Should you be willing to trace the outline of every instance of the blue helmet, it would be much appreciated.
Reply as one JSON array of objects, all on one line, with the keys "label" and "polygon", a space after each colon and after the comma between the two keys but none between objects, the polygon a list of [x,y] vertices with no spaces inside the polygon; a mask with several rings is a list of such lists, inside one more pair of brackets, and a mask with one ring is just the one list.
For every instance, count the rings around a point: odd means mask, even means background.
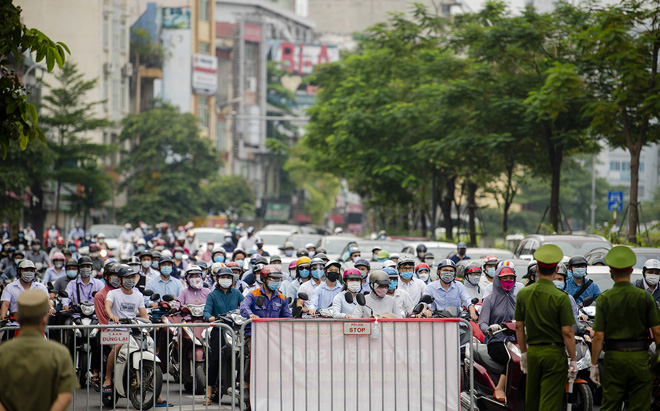
[{"label": "blue helmet", "polygon": [[438,270],[443,267],[451,267],[456,268],[455,262],[450,259],[445,259],[441,261],[438,266]]},{"label": "blue helmet", "polygon": [[398,272],[392,267],[385,267],[381,270],[384,272],[389,276],[392,277],[398,277]]}]

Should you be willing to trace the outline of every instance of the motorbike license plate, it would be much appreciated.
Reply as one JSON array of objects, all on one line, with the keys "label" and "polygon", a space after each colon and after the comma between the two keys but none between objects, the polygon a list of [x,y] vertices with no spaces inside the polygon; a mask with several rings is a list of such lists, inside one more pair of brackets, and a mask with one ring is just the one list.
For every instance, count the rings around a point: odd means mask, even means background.
[{"label": "motorbike license plate", "polygon": [[344,335],[371,335],[371,322],[356,322],[358,323],[351,322],[346,322],[342,325],[344,325]]},{"label": "motorbike license plate", "polygon": [[128,344],[130,341],[130,331],[101,331],[101,345],[107,345]]}]

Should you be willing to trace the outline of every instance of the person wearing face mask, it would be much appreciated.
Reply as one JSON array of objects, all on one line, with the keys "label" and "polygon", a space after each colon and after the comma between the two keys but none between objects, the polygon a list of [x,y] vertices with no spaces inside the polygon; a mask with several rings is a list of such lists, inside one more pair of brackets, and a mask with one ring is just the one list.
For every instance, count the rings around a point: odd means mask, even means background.
[{"label": "person wearing face mask", "polygon": [[236,248],[233,253],[232,256],[232,261],[238,264],[244,271],[248,268],[245,261],[247,255],[245,251],[244,250],[240,248]]},{"label": "person wearing face mask", "polygon": [[[92,273],[91,267],[87,264],[81,264],[79,271],[79,275],[68,283],[66,290],[69,297],[63,298],[62,302],[64,311],[69,311],[70,305],[78,305],[84,302],[92,302],[94,298],[92,294],[101,290],[104,286],[103,281],[91,277]],[[71,274],[67,273],[67,277]]]},{"label": "person wearing face mask", "polygon": [[105,312],[105,304],[107,293],[120,287],[120,283],[119,276],[117,272],[117,269],[120,265],[115,262],[110,262],[103,267],[103,277],[105,281],[105,285],[94,297],[95,311],[99,324],[108,324],[109,320]]},{"label": "person wearing face mask", "polygon": [[362,293],[369,292],[369,284],[368,280],[371,267],[369,262],[365,259],[360,259],[355,262],[354,267],[358,269],[362,276],[362,287],[360,291]]},{"label": "person wearing face mask", "polygon": [[172,260],[173,264],[177,269],[177,273],[174,273],[175,277],[179,276],[178,272],[184,273],[188,267],[189,264],[188,261],[183,259],[184,253],[184,249],[178,246],[173,249],[173,258]]},{"label": "person wearing face mask", "polygon": [[195,240],[195,234],[192,230],[188,230],[186,233],[186,238],[183,247],[186,251],[187,250],[190,255],[194,255],[196,254],[198,250],[197,243]]},{"label": "person wearing face mask", "polygon": [[81,257],[81,255],[77,250],[76,243],[73,241],[69,241],[67,244],[67,248],[68,250],[71,254],[71,258],[73,258],[77,260]]},{"label": "person wearing face mask", "polygon": [[[31,260],[22,260],[18,265],[18,269],[17,274],[18,280],[11,283],[5,287],[0,298],[1,303],[0,310],[0,321],[5,320],[8,313],[13,320],[17,311],[18,298],[24,291],[37,289],[42,291],[48,296],[48,290],[43,284],[35,281],[36,266]],[[52,301],[49,300],[50,310],[50,315],[56,314],[52,306]],[[18,322],[10,320],[7,325],[18,325]],[[13,336],[13,332],[9,332],[10,336]]]},{"label": "person wearing face mask", "polygon": [[[334,318],[344,318],[348,319],[353,318],[353,313],[357,305],[356,298],[357,294],[361,292],[362,284],[362,273],[356,268],[350,268],[344,271],[343,278],[344,284],[343,291],[334,297],[332,304]],[[350,294],[353,300],[352,304],[346,301],[346,294]]]},{"label": "person wearing face mask", "polygon": [[[498,269],[502,266],[508,266],[514,270],[515,273],[515,268],[514,263],[508,260],[505,260],[498,262]],[[520,290],[524,288],[524,284],[516,281],[514,286],[513,293],[514,299]],[[484,298],[491,294],[493,291],[493,283],[489,283],[486,287],[483,293]]]},{"label": "person wearing face mask", "polygon": [[425,263],[425,257],[427,252],[427,248],[425,244],[418,244],[416,247],[416,256],[418,260],[419,263]]},{"label": "person wearing face mask", "polygon": [[565,291],[565,287],[568,275],[566,267],[562,262],[557,265],[557,271],[553,278],[553,284],[560,290],[564,292],[568,295],[571,302],[571,306],[574,316],[575,320],[579,325],[578,309],[577,305],[573,297]]},{"label": "person wearing face mask", "polygon": [[568,269],[571,274],[572,272],[572,277],[567,280],[566,285],[566,290],[575,300],[579,304],[587,297],[592,297],[596,301],[601,292],[597,284],[590,279],[586,279],[587,273],[587,262],[585,258],[581,256],[573,256],[568,262]]},{"label": "person wearing face mask", "polygon": [[248,227],[244,236],[239,239],[237,244],[237,248],[241,248],[245,250],[250,250],[255,247],[256,243],[256,237],[254,234],[254,227]]},{"label": "person wearing face mask", "polygon": [[[232,270],[227,267],[222,267],[217,270],[215,277],[215,284],[212,291],[207,296],[204,309],[204,317],[206,321],[213,322],[220,316],[224,315],[233,310],[237,309],[245,298],[242,293],[233,287],[234,277]],[[204,400],[203,405],[211,405],[212,391],[212,386],[218,377],[219,359],[219,329],[215,326],[211,331],[209,348],[208,381],[212,384],[207,387],[207,395]]]},{"label": "person wearing face mask", "polygon": [[435,281],[430,283],[425,286],[424,294],[428,294],[434,297],[435,301],[425,309],[424,313],[427,317],[431,316],[433,311],[445,309],[447,307],[452,307],[467,308],[473,321],[478,319],[475,309],[466,290],[464,285],[458,281],[454,281],[455,277],[456,269],[455,263],[451,259],[446,259],[440,262],[438,269],[438,274],[441,281]]},{"label": "person wearing face mask", "polygon": [[221,246],[220,245],[216,245],[212,250],[210,253],[210,261],[213,263],[225,263],[226,261],[226,253],[225,249]]},{"label": "person wearing face mask", "polygon": [[430,266],[424,263],[420,264],[418,264],[415,268],[415,274],[417,278],[424,282],[425,285],[429,283],[430,281],[430,270],[431,272]]},{"label": "person wearing face mask", "polygon": [[316,249],[316,245],[312,243],[307,243],[305,246],[306,251],[307,249],[308,255],[311,259],[312,258],[316,255],[317,251]]},{"label": "person wearing face mask", "polygon": [[281,249],[283,250],[285,256],[288,257],[294,257],[295,248],[293,242],[289,241],[287,241]]},{"label": "person wearing face mask", "polygon": [[[52,224],[49,229],[44,232],[43,237],[44,241],[49,247],[51,246],[55,246],[57,238],[61,236],[59,231],[55,225],[56,224]],[[34,245],[34,240],[33,243]]]},{"label": "person wearing face mask", "polygon": [[161,257],[159,264],[160,275],[152,280],[146,285],[146,289],[152,290],[155,294],[159,294],[161,298],[157,301],[152,301],[150,302],[153,308],[158,308],[158,302],[162,300],[162,297],[168,294],[176,297],[180,294],[184,287],[181,281],[172,277],[173,267],[173,263],[171,257]]},{"label": "person wearing face mask", "polygon": [[[67,274],[59,278],[53,283],[53,287],[50,293],[50,298],[53,299],[62,291],[65,291],[69,283],[73,280],[77,278],[78,274],[78,262],[74,259],[68,259],[65,265],[65,273]],[[61,309],[61,305],[58,305],[57,310]],[[88,259],[90,257],[85,257]]]},{"label": "person wearing face mask", "polygon": [[89,247],[89,257],[91,258],[94,270],[98,272],[101,270],[104,264],[104,260],[100,253],[101,247],[97,244],[91,244]]},{"label": "person wearing face mask", "polygon": [[137,238],[135,241],[135,249],[133,254],[134,256],[138,256],[142,253],[146,251],[147,251],[147,243],[145,239],[143,238]]},{"label": "person wearing face mask", "polygon": [[642,269],[643,278],[635,281],[635,286],[641,289],[648,290],[657,302],[660,302],[660,288],[658,285],[660,278],[660,261],[656,259],[648,259],[645,263]]},{"label": "person wearing face mask", "polygon": [[153,279],[159,276],[159,272],[152,268],[152,261],[153,257],[152,253],[148,251],[145,251],[141,253],[139,258],[140,260],[139,272],[141,280],[144,280],[145,285]]},{"label": "person wearing face mask", "polygon": [[[341,275],[340,273],[341,267],[340,263],[334,261],[330,261],[325,266],[325,278],[327,279],[314,289],[310,299],[308,315],[314,315],[318,310],[330,307],[332,304],[334,297],[343,291],[343,287],[338,281]],[[312,270],[318,270],[321,265],[322,267],[322,260],[318,259],[314,259],[312,262]]]},{"label": "person wearing face mask", "polygon": [[481,300],[484,298],[483,291],[479,285],[482,275],[482,271],[480,267],[476,264],[471,264],[465,269],[464,278],[464,283],[465,288],[471,300],[475,298]]},{"label": "person wearing face mask", "polygon": [[493,256],[487,256],[484,260],[482,267],[482,274],[479,285],[482,290],[486,290],[489,284],[492,284],[495,274],[499,260]]},{"label": "person wearing face mask", "polygon": [[25,259],[25,252],[21,250],[13,250],[9,257],[10,257],[12,262],[5,268],[2,275],[0,275],[0,284],[4,284],[8,281],[15,279],[17,276],[18,266],[21,261]]},{"label": "person wearing face mask", "polygon": [[285,295],[287,299],[291,298],[291,303],[292,307],[296,300],[299,288],[304,282],[309,281],[310,275],[309,268],[306,272],[306,277],[304,278],[300,276],[300,273],[297,268],[299,262],[306,258],[308,264],[310,260],[306,257],[299,258],[301,259],[291,261],[289,265],[289,271],[290,281],[284,283],[281,290]]},{"label": "person wearing face mask", "polygon": [[17,248],[26,250],[29,249],[29,242],[25,237],[24,233],[20,232],[19,232],[16,238],[11,242],[9,240],[5,240],[12,244]]},{"label": "person wearing face mask", "polygon": [[270,255],[267,251],[263,249],[264,244],[264,240],[260,237],[256,237],[255,243],[256,247],[256,253],[262,256],[266,257],[270,257]]},{"label": "person wearing face mask", "polygon": [[224,241],[222,245],[222,246],[225,250],[227,253],[231,253],[235,250],[236,246],[236,245],[233,241],[231,235],[227,235],[224,237]]},{"label": "person wearing face mask", "polygon": [[349,249],[349,256],[347,261],[354,262],[361,258],[361,253],[359,249],[355,246],[351,246]]},{"label": "person wearing face mask", "polygon": [[[249,288],[248,284],[240,279],[243,272],[242,268],[238,266],[235,262],[230,262],[225,266],[232,271],[234,278],[234,288],[238,290],[243,294],[245,290]],[[218,270],[224,266],[223,263],[214,263],[212,266],[211,273],[215,272],[217,274]],[[215,266],[215,271],[213,270]]]},{"label": "person wearing face mask", "polygon": [[[281,284],[282,274],[275,266],[267,265],[262,270],[263,284],[260,288],[249,293],[240,304],[240,312],[243,317],[251,319],[262,318],[292,318],[291,312],[284,295],[278,290]],[[251,344],[251,325],[246,325],[245,330],[246,337],[245,340],[246,353],[244,386],[247,395],[249,394],[250,368],[251,355],[250,350]],[[265,298],[261,306],[257,306],[257,298],[263,294]]]},{"label": "person wearing face mask", "polygon": [[45,266],[50,266],[51,264],[48,255],[45,251],[41,250],[41,243],[38,239],[33,241],[31,247],[31,251],[27,252],[25,258],[35,263],[36,264],[40,263]]},{"label": "person wearing face mask", "polygon": [[54,282],[58,279],[66,275],[64,267],[65,262],[65,258],[64,253],[58,252],[53,255],[52,259],[53,267],[49,267],[44,274],[43,283],[47,284],[50,282]]},{"label": "person wearing face mask", "polygon": [[81,227],[80,223],[75,223],[75,226],[71,229],[69,233],[68,238],[72,240],[80,240],[84,237],[85,233],[85,232]]},{"label": "person wearing face mask", "polygon": [[418,278],[415,278],[414,272],[415,270],[414,263],[415,261],[412,257],[404,256],[397,261],[397,270],[400,277],[398,284],[398,289],[406,292],[413,304],[417,304],[422,296],[426,283]]},{"label": "person wearing face mask", "polygon": [[537,263],[536,261],[532,261],[528,266],[527,268],[527,272],[523,277],[521,282],[526,286],[528,286],[536,282],[536,267]]},{"label": "person wearing face mask", "polygon": [[263,279],[261,276],[261,270],[269,263],[265,257],[258,257],[255,261],[252,270],[246,273],[243,278],[243,281],[251,287],[248,290],[244,291],[244,295],[245,295],[255,289],[258,289],[263,283]]},{"label": "person wearing face mask", "polygon": [[[488,350],[488,354],[494,361],[503,366],[506,367],[510,359],[506,347],[506,343],[510,341],[516,341],[514,336],[496,332],[502,330],[501,323],[512,321],[514,316],[516,299],[513,293],[516,275],[513,269],[507,266],[501,266],[497,271],[493,283],[493,292],[483,300],[482,308],[478,323],[479,327],[484,334],[489,334],[487,346]],[[506,380],[506,374],[500,374],[498,382],[493,396],[497,401],[506,402],[505,392]]]},{"label": "person wearing face mask", "polygon": [[204,261],[208,264],[212,264],[213,262],[212,253],[215,247],[215,243],[214,240],[208,240],[205,251],[203,252],[199,258],[200,260]]},{"label": "person wearing face mask", "polygon": [[435,260],[435,256],[433,253],[429,252],[426,252],[424,256],[424,261],[429,267],[431,270],[434,266]]},{"label": "person wearing face mask", "polygon": [[196,265],[191,265],[185,272],[184,277],[188,287],[182,290],[178,295],[178,299],[174,306],[178,309],[187,304],[203,304],[206,302],[207,298],[211,291],[210,289],[203,287],[202,271],[200,267]]},{"label": "person wearing face mask", "polygon": [[457,245],[457,253],[448,258],[455,262],[453,263],[458,263],[459,261],[464,260],[470,259],[470,257],[466,255],[466,251],[467,247],[465,242],[459,242]]},{"label": "person wearing face mask", "polygon": [[366,303],[365,306],[357,305],[353,314],[353,318],[371,318],[372,316],[376,318],[401,318],[401,311],[394,297],[388,294],[391,282],[388,274],[381,270],[377,270],[370,273],[369,279],[370,293],[365,298]]},{"label": "person wearing face mask", "polygon": [[387,235],[385,230],[380,230],[378,234],[378,240],[384,241],[387,240]]},{"label": "person wearing face mask", "polygon": [[377,257],[378,253],[383,249],[379,246],[376,246],[372,248],[372,258],[370,261],[374,262],[379,260],[378,259]]},{"label": "person wearing face mask", "polygon": [[376,261],[379,262],[384,262],[389,260],[389,253],[385,250],[381,250],[377,253],[376,257]]},{"label": "person wearing face mask", "polygon": [[388,288],[387,294],[393,297],[397,303],[401,317],[407,317],[412,311],[414,307],[413,303],[408,293],[398,288],[399,282],[399,275],[397,271],[394,267],[389,267],[382,270],[388,275],[390,282]]},{"label": "person wearing face mask", "polygon": [[298,271],[300,274],[301,278],[305,275],[309,275],[309,280],[301,284],[298,290],[298,294],[303,293],[307,294],[310,299],[303,302],[303,311],[306,316],[309,309],[310,301],[314,291],[322,282],[325,273],[323,261],[316,258],[310,261],[308,257],[300,257],[309,260],[308,264],[297,265]]}]

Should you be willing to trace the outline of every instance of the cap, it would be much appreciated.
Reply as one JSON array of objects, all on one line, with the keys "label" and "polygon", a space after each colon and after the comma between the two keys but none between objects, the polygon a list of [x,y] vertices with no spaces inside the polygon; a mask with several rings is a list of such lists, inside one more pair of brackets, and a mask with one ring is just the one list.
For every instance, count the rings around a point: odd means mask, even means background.
[{"label": "cap", "polygon": [[644,269],[660,269],[660,261],[656,259],[650,259],[646,261],[644,265]]},{"label": "cap", "polygon": [[616,246],[609,250],[605,258],[606,264],[612,269],[616,271],[627,271],[635,265],[637,259],[632,249],[626,246]]},{"label": "cap", "polygon": [[464,242],[460,242],[457,244],[457,248],[460,249],[467,248],[466,243]]},{"label": "cap", "polygon": [[542,267],[553,268],[561,261],[563,257],[563,253],[561,249],[556,245],[552,244],[545,244],[538,248],[534,254],[534,257],[538,265]]},{"label": "cap", "polygon": [[18,311],[19,321],[21,317],[28,318],[32,318],[44,316],[49,312],[50,306],[48,300],[48,296],[44,291],[35,289],[23,292],[18,299]]}]

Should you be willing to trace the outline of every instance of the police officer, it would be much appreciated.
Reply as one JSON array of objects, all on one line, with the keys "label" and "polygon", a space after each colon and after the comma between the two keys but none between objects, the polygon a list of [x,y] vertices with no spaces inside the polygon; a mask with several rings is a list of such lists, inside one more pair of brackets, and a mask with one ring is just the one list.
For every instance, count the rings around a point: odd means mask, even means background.
[{"label": "police officer", "polygon": [[[538,248],[534,255],[537,262],[538,279],[535,283],[520,290],[517,297],[514,318],[516,322],[516,333],[521,352],[521,370],[527,374],[526,391],[526,409],[534,411],[539,410],[555,411],[561,409],[564,395],[564,389],[568,373],[569,380],[574,380],[577,374],[577,367],[573,326],[575,321],[568,296],[553,284],[553,277],[563,256],[561,249],[555,245],[547,244]],[[565,347],[570,357],[571,365],[567,366]]]},{"label": "police officer", "polygon": [[632,285],[630,279],[636,259],[634,252],[627,246],[616,246],[611,249],[606,256],[605,260],[609,267],[611,276],[615,283],[612,288],[604,292],[596,302],[596,315],[593,327],[595,333],[592,344],[591,380],[598,384],[602,383],[597,362],[604,343],[606,351],[603,363],[602,377],[603,393],[601,411],[621,410],[624,397],[628,398],[628,410],[649,410],[652,396],[652,376],[649,366],[649,327],[653,332],[657,347],[660,343],[660,313],[652,296],[647,292]]},{"label": "police officer", "polygon": [[73,391],[79,387],[74,368],[67,350],[62,344],[44,339],[43,335],[49,318],[50,304],[46,293],[41,290],[34,289],[23,292],[18,298],[17,305],[21,328],[19,336],[12,341],[4,343],[0,346],[0,370],[2,370],[3,382],[0,386],[0,408],[10,410],[66,410],[71,400]]}]

